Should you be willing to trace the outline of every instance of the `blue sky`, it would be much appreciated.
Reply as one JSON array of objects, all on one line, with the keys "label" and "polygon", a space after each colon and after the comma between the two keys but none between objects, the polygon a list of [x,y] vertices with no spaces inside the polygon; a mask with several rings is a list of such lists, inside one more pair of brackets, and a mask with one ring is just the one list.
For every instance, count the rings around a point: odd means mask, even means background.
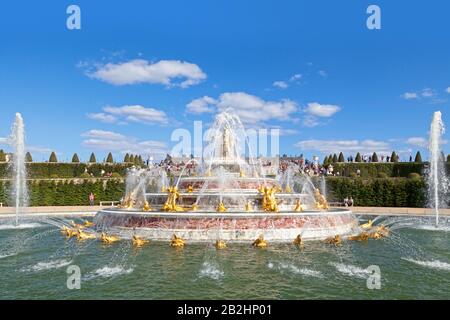
[{"label": "blue sky", "polygon": [[[424,146],[433,112],[439,110],[450,128],[450,4],[444,1],[245,1],[228,0],[206,1],[130,1],[43,1],[31,2],[17,1],[2,5],[0,23],[0,148],[8,149],[3,138],[8,136],[15,112],[22,112],[26,124],[28,145],[36,160],[47,160],[50,149],[56,151],[62,161],[70,158],[75,151],[85,160],[94,151],[100,159],[110,150],[118,157],[125,151],[157,154],[171,148],[170,136],[175,128],[192,129],[194,119],[210,123],[214,114],[228,106],[234,107],[249,128],[281,128],[280,152],[290,154],[322,155],[342,150],[346,155],[376,151],[387,153],[397,149],[405,159],[419,150],[426,154]],[[71,3],[81,7],[81,30],[67,30],[66,25],[66,9]],[[382,14],[382,30],[368,30],[366,9],[371,4],[379,4]],[[443,144],[445,152],[450,153],[449,144]]]}]

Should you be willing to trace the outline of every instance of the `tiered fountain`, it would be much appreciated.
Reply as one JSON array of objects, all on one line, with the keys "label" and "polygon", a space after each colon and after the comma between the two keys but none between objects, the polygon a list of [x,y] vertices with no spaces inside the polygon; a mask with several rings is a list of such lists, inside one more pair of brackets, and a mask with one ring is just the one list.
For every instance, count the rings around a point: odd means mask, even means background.
[{"label": "tiered fountain", "polygon": [[325,198],[309,179],[297,169],[290,168],[277,177],[268,177],[264,175],[261,166],[251,157],[244,158],[241,148],[248,140],[241,122],[235,115],[226,112],[217,116],[212,128],[212,139],[203,162],[197,166],[195,173],[188,176],[182,174],[170,184],[164,170],[157,168],[146,170],[133,169],[129,173],[127,180],[127,191],[120,207],[106,209],[98,212],[95,218],[96,229],[118,231],[123,235],[136,233],[145,238],[156,240],[168,240],[174,234],[188,241],[209,241],[214,240],[237,241],[253,241],[261,235],[267,240],[282,242],[292,242],[299,234],[303,240],[324,239],[338,235],[349,235],[357,232],[358,222],[352,212],[346,209],[330,209]]}]

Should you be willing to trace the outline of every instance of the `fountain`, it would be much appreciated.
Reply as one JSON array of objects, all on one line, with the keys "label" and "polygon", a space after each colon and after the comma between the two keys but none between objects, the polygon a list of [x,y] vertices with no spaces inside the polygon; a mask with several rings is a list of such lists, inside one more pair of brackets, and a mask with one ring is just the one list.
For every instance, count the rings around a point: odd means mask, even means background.
[{"label": "fountain", "polygon": [[27,177],[25,159],[25,135],[23,118],[20,113],[16,113],[15,121],[12,127],[12,132],[10,137],[10,141],[14,152],[12,168],[13,176],[13,184],[12,195],[14,200],[15,210],[15,224],[19,225],[19,215],[28,204],[28,195],[26,177]]},{"label": "fountain", "polygon": [[439,223],[439,208],[443,206],[445,199],[446,192],[448,188],[448,181],[446,176],[445,163],[445,159],[443,159],[441,149],[440,147],[442,142],[441,137],[445,130],[442,118],[441,111],[434,112],[430,129],[429,146],[429,154],[430,166],[428,174],[428,185],[430,200],[430,205],[435,211],[435,221],[436,227]]},{"label": "fountain", "polygon": [[118,208],[106,208],[97,213],[94,220],[97,230],[118,233],[123,237],[131,237],[137,231],[141,237],[153,240],[169,241],[175,234],[185,241],[217,241],[252,242],[261,238],[269,242],[281,242],[290,243],[300,235],[302,240],[322,240],[331,237],[352,235],[359,231],[358,222],[352,212],[347,209],[330,209],[325,198],[306,175],[302,173],[296,165],[275,177],[265,175],[260,161],[256,161],[251,155],[251,150],[246,157],[244,150],[251,149],[244,128],[237,116],[229,112],[218,114],[210,130],[210,138],[203,160],[197,163],[196,172],[190,175],[185,175],[185,169],[169,183],[165,171],[158,167],[145,170],[131,169],[127,181],[127,190],[122,203]]}]

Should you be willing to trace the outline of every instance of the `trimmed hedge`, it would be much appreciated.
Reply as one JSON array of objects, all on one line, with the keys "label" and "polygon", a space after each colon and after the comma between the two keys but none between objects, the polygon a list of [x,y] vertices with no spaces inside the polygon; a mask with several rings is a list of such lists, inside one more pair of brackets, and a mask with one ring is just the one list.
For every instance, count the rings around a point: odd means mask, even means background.
[{"label": "trimmed hedge", "polygon": [[408,177],[410,173],[423,174],[425,163],[404,162],[381,163],[337,163],[333,164],[334,172],[339,172],[341,176],[349,177],[353,175],[351,173],[356,174],[357,170],[360,169],[360,176],[364,178],[385,176],[382,174],[384,174],[388,177]]},{"label": "trimmed hedge", "polygon": [[[127,164],[119,163],[115,164],[101,163],[28,163],[27,166],[28,174],[29,178],[35,179],[58,178],[64,179],[81,177],[87,167],[88,172],[93,174],[96,177],[100,177],[102,169],[106,172],[116,173],[123,177],[126,175],[126,170],[134,164],[128,163]],[[8,178],[9,176],[8,163],[0,163],[0,178]]]},{"label": "trimmed hedge", "polygon": [[[90,180],[83,180],[79,181],[71,180],[62,181],[40,180],[34,181],[30,180],[28,184],[29,193],[30,197],[29,202],[30,206],[66,206],[89,205],[88,195],[92,192],[95,196],[95,202],[97,205],[101,201],[117,201],[121,199],[125,191],[125,182],[121,179],[113,179],[101,180],[94,179]],[[2,181],[0,184],[0,201],[6,205],[11,205],[10,196],[11,181]]]},{"label": "trimmed hedge", "polygon": [[353,197],[355,206],[366,206],[395,207],[426,207],[427,186],[423,179],[419,178],[410,179],[406,178],[368,179],[358,178],[355,179],[342,177],[327,177],[328,198],[330,202],[341,202],[346,197]]}]

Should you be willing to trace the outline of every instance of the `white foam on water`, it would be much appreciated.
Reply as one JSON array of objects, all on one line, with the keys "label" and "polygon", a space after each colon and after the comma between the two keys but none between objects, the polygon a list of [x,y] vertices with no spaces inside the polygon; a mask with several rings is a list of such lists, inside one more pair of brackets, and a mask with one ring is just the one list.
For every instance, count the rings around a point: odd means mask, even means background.
[{"label": "white foam on water", "polygon": [[202,278],[206,277],[214,280],[218,280],[222,278],[224,276],[224,272],[219,269],[216,265],[210,262],[205,261],[204,263],[203,261],[202,267],[199,272],[199,277]]},{"label": "white foam on water", "polygon": [[0,259],[1,259],[17,255],[17,253],[11,253],[7,254],[0,254]]},{"label": "white foam on water", "polygon": [[14,229],[18,230],[23,229],[36,228],[41,227],[44,225],[37,223],[23,223],[18,225],[10,224],[0,224],[0,230],[9,230]]},{"label": "white foam on water", "polygon": [[367,269],[364,269],[357,266],[340,263],[332,262],[329,264],[335,267],[337,271],[341,272],[343,274],[355,277],[362,278],[368,278],[366,277],[372,273]]},{"label": "white foam on water", "polygon": [[30,267],[21,269],[22,272],[35,272],[52,269],[57,269],[68,265],[72,263],[72,260],[60,259],[58,260],[52,260],[44,262],[40,262]]},{"label": "white foam on water", "polygon": [[[284,263],[278,263],[278,266],[275,268],[280,271],[286,271],[290,272],[294,274],[298,274],[306,276],[314,277],[319,278],[323,278],[323,274],[319,271],[314,270],[306,268],[300,268],[293,264],[288,263]],[[267,265],[269,269],[274,269],[275,267],[274,263],[270,262]]]},{"label": "white foam on water", "polygon": [[104,268],[100,268],[90,273],[85,277],[84,276],[84,280],[91,280],[97,278],[111,278],[116,277],[120,275],[123,275],[132,273],[134,269],[132,268],[126,269],[123,267],[118,265],[113,267],[107,266],[102,267]]},{"label": "white foam on water", "polygon": [[402,258],[402,259],[416,264],[422,266],[434,269],[449,271],[450,271],[450,263],[443,262],[438,260],[431,260],[427,261],[417,260],[409,258]]}]

